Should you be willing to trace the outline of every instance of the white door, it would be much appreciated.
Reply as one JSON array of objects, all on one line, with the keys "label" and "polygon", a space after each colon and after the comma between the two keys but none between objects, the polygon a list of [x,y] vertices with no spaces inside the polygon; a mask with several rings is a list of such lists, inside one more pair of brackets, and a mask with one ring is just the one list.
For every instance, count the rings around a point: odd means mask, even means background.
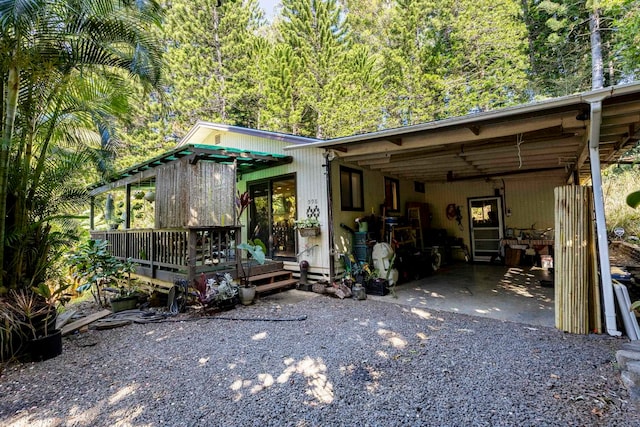
[{"label": "white door", "polygon": [[468,199],[472,250],[472,257],[473,261],[491,261],[499,256],[500,244],[503,234],[503,223],[502,200],[500,196],[494,197],[472,198]]}]

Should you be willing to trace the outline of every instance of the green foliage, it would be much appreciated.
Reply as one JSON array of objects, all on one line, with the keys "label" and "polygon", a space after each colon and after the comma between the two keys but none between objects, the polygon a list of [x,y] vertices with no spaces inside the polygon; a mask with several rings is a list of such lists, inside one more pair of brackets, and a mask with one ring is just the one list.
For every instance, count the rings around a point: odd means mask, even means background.
[{"label": "green foliage", "polygon": [[0,62],[2,119],[0,123],[2,142],[0,149],[0,217],[7,220],[0,222],[0,265],[8,274],[1,277],[0,290],[29,286],[42,282],[47,270],[53,245],[58,243],[59,219],[69,218],[62,213],[74,213],[87,198],[83,190],[89,171],[88,165],[95,164],[105,173],[111,150],[120,142],[115,136],[116,118],[127,113],[131,79],[153,85],[160,81],[160,48],[148,28],[160,23],[159,6],[155,1],[127,2],[108,0],[73,2],[60,0],[27,2],[8,0],[0,3],[0,48],[2,54]]},{"label": "green foliage", "polygon": [[[617,227],[621,227],[625,229],[625,237],[634,236],[640,236],[640,211],[634,209],[634,206],[627,203],[629,199],[627,195],[634,194],[637,190],[637,180],[638,173],[635,168],[612,166],[603,172],[603,190],[605,205],[605,213],[608,230],[612,230]],[[631,197],[632,203],[635,197]]]},{"label": "green foliage", "polygon": [[264,264],[266,260],[265,255],[266,249],[265,245],[260,239],[256,238],[240,244],[236,247],[247,252],[248,264],[248,268],[246,272],[242,263],[241,264],[243,278],[245,279],[244,283],[245,287],[249,285],[249,283],[246,279],[251,276],[251,270],[252,264],[254,260],[260,265]]},{"label": "green foliage", "polygon": [[[118,289],[120,296],[126,296],[136,291],[131,285],[131,273],[135,271],[135,265],[131,259],[122,262],[110,254],[107,241],[97,239],[86,242],[78,247],[77,251],[70,255],[68,262],[72,275],[80,284],[76,290],[77,292],[91,291],[97,304],[107,305],[103,291],[105,287],[114,286]],[[126,278],[126,286],[121,283]]]}]

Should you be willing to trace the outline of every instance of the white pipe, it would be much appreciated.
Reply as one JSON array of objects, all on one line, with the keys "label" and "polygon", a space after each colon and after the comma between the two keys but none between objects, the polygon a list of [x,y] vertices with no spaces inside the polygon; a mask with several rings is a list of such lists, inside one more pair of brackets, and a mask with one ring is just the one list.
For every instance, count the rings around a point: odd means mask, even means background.
[{"label": "white pipe", "polygon": [[601,170],[599,151],[600,129],[602,117],[602,100],[607,96],[605,95],[590,101],[591,108],[590,117],[589,151],[595,210],[598,248],[600,263],[600,275],[602,283],[602,289],[604,302],[605,322],[607,333],[612,336],[620,336],[621,332],[617,330],[614,295],[611,274],[608,246],[608,240],[605,220],[604,203],[602,187]]}]

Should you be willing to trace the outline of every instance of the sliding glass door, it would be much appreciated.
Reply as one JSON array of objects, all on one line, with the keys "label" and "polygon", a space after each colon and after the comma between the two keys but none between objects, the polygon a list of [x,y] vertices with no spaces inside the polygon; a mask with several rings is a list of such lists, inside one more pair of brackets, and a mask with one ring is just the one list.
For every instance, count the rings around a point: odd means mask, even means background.
[{"label": "sliding glass door", "polygon": [[296,184],[295,175],[288,175],[257,182],[249,183],[250,196],[254,201],[251,206],[250,213],[250,220],[248,234],[250,238],[260,238],[267,248],[267,257],[272,259],[285,258],[295,258],[296,252],[296,236],[294,226],[296,215]]}]

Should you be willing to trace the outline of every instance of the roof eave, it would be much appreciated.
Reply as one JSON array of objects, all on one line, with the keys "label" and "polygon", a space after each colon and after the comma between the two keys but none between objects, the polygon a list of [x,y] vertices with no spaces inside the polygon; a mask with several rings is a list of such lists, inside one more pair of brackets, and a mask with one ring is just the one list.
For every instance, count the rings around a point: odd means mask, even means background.
[{"label": "roof eave", "polygon": [[401,136],[410,133],[464,126],[468,126],[479,122],[502,119],[506,117],[521,115],[559,108],[566,108],[573,105],[588,104],[594,99],[603,99],[618,95],[640,92],[640,81],[629,84],[609,87],[561,97],[485,112],[471,114],[403,127],[395,128],[369,133],[338,138],[299,145],[286,146],[283,150],[289,150],[312,147],[321,148],[327,148],[357,142],[362,142]]}]

